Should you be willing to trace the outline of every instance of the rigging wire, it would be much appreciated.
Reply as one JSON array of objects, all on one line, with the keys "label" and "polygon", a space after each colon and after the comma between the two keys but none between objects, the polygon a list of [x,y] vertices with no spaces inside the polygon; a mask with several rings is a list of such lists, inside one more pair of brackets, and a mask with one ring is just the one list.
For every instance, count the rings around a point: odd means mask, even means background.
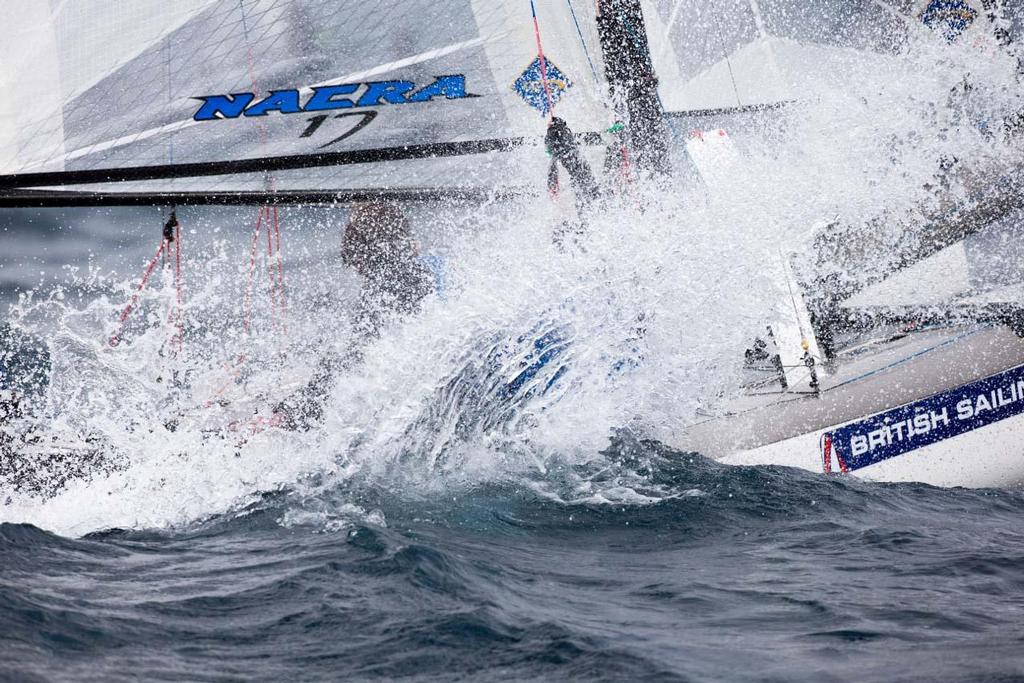
[{"label": "rigging wire", "polygon": [[174,240],[175,250],[175,273],[174,277],[175,285],[176,307],[173,313],[174,321],[176,325],[176,339],[179,352],[183,350],[184,330],[184,314],[182,294],[182,275],[181,252],[181,225],[176,216],[176,211],[172,210],[171,216],[174,224],[175,236]]},{"label": "rigging wire", "polygon": [[732,66],[730,57],[726,49],[723,38],[720,32],[716,32],[715,34],[721,51],[728,70],[731,82],[738,106],[743,108],[743,103],[738,90],[737,84]]},{"label": "rigging wire", "polygon": [[276,260],[276,264],[278,279],[277,287],[278,286],[281,303],[282,319],[282,324],[283,330],[287,335],[287,305],[283,264],[281,245],[281,235],[278,208],[275,204],[272,208],[274,225]]},{"label": "rigging wire", "polygon": [[244,328],[247,334],[251,332],[253,313],[253,301],[259,242],[265,230],[267,243],[267,253],[266,264],[274,327],[280,326],[287,333],[287,325],[283,318],[287,305],[283,261],[281,247],[280,220],[277,206],[261,206],[259,210],[251,238],[249,264],[244,302]]},{"label": "rigging wire", "polygon": [[144,274],[136,290],[128,304],[123,310],[119,317],[119,326],[117,330],[110,338],[110,346],[115,347],[119,345],[124,326],[129,316],[134,309],[152,274],[164,253],[166,244],[162,239],[158,250],[145,269]]},{"label": "rigging wire", "polygon": [[592,58],[584,37],[581,26],[571,0],[566,0],[582,46],[596,83],[600,86],[600,78],[595,64]]},{"label": "rigging wire", "polygon": [[[169,33],[165,40],[165,72],[167,84],[167,104],[170,105],[173,99],[172,92],[171,55],[171,38]],[[168,151],[168,164],[174,164],[174,136],[169,134],[167,143]]]},{"label": "rigging wire", "polygon": [[[270,282],[270,291],[272,326],[275,331],[279,329],[287,333],[287,325],[283,318],[279,320],[279,312],[282,317],[286,313],[285,304],[283,260],[281,253],[280,221],[277,207],[266,204],[259,209],[251,250],[249,272],[245,302],[245,333],[251,332],[253,281],[256,262],[256,244],[259,239],[261,225],[266,227],[268,247],[266,265]],[[247,70],[254,92],[261,92],[255,73],[255,60],[246,17],[244,0],[239,0],[239,9],[246,48],[246,56]],[[256,124],[261,147],[265,148],[267,143],[267,129],[261,121]],[[266,172],[265,177],[266,189],[272,194],[276,188],[276,180],[272,174]],[[240,361],[244,360],[244,354],[239,356]]]}]

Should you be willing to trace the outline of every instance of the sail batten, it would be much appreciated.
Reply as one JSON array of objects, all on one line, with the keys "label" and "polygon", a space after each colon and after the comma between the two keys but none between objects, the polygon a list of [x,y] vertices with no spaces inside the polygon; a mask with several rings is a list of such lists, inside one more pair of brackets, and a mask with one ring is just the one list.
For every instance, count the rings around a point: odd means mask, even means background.
[{"label": "sail batten", "polygon": [[0,189],[57,185],[71,185],[217,176],[235,173],[265,172],[427,158],[439,158],[508,150],[521,146],[526,141],[522,137],[501,139],[419,145],[381,149],[360,150],[345,152],[267,157],[222,161],[172,164],[56,172],[29,173],[0,176]]},{"label": "sail batten", "polygon": [[532,188],[521,186],[508,187],[378,188],[367,189],[251,191],[245,190],[134,192],[33,189],[0,193],[0,208],[120,207],[141,206],[196,206],[217,205],[240,206],[278,206],[297,205],[301,206],[355,204],[376,201],[404,203],[477,203],[527,197],[535,194]]}]

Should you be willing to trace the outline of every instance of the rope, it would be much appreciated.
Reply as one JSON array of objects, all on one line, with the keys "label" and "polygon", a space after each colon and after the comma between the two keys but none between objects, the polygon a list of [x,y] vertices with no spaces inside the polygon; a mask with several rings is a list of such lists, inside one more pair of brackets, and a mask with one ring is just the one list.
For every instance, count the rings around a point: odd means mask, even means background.
[{"label": "rope", "polygon": [[627,187],[632,183],[633,178],[631,161],[627,145],[624,144],[620,145],[621,155],[620,175],[623,182],[625,183]]},{"label": "rope", "polygon": [[143,276],[132,297],[121,313],[118,320],[118,328],[109,341],[110,346],[115,347],[119,345],[128,318],[132,313],[158,264],[163,261],[165,268],[171,255],[171,244],[174,243],[174,269],[175,303],[168,315],[168,323],[175,323],[176,333],[171,342],[176,343],[179,351],[183,348],[184,328],[184,315],[183,311],[181,249],[181,226],[173,210],[168,222],[164,225],[159,246],[155,254],[145,268]]},{"label": "rope", "polygon": [[180,222],[175,219],[175,278],[176,300],[176,308],[174,312],[174,316],[177,332],[175,340],[177,343],[179,353],[183,348],[184,326],[184,316],[182,296],[181,241],[181,229]]},{"label": "rope", "polygon": [[276,330],[277,324],[277,281],[274,271],[273,258],[274,254],[273,243],[273,236],[270,223],[270,206],[264,208],[267,215],[266,231],[267,243],[267,259],[266,264],[270,287],[269,291],[271,303],[271,310],[273,326]]},{"label": "rope", "polygon": [[596,83],[600,86],[600,78],[596,67],[592,59],[588,48],[576,13],[571,0],[567,0],[567,3],[586,57],[589,64]]},{"label": "rope", "polygon": [[140,296],[152,274],[164,253],[167,243],[162,238],[159,248],[145,270],[143,277],[132,298],[119,317],[119,327],[116,333],[110,338],[110,346],[117,346],[120,342],[120,336],[123,331],[124,325],[128,317],[138,302]]},{"label": "rope", "polygon": [[253,302],[257,261],[257,251],[260,239],[265,227],[267,244],[266,255],[266,264],[273,323],[274,330],[281,329],[287,334],[287,327],[284,317],[287,305],[281,241],[281,233],[278,207],[264,206],[259,209],[251,240],[249,265],[244,303],[244,328],[247,334],[252,332]]},{"label": "rope", "polygon": [[259,236],[264,214],[264,207],[260,207],[251,243],[250,261],[244,307],[245,320],[244,321],[244,328],[247,334],[251,332],[252,308],[252,301],[254,278],[256,262],[256,253]]},{"label": "rope", "polygon": [[[266,220],[268,247],[267,267],[271,285],[270,291],[272,311],[273,327],[278,329],[278,300],[280,300],[281,319],[280,326],[287,334],[287,327],[283,320],[283,316],[286,310],[285,301],[283,263],[281,256],[281,248],[280,225],[277,207],[266,205],[259,208],[256,231],[253,241],[245,305],[245,333],[251,332],[252,304],[252,292],[255,264],[255,253],[260,225]],[[247,71],[255,94],[261,91],[255,74],[255,62],[246,15],[244,0],[239,0],[239,7],[246,46]],[[256,123],[261,147],[267,147],[267,131],[262,121]],[[271,192],[275,191],[276,179],[268,173],[265,179],[267,188]],[[271,232],[271,218],[273,222],[273,236]]]},{"label": "rope", "polygon": [[275,205],[272,209],[273,213],[274,231],[275,235],[276,263],[278,279],[278,286],[280,297],[282,316],[282,325],[285,333],[287,334],[287,322],[285,318],[287,311],[287,305],[282,254],[281,249],[281,242],[280,225],[278,207]]},{"label": "rope", "polygon": [[797,323],[798,331],[801,337],[801,342],[809,341],[802,323],[796,293],[794,290],[788,262],[781,246],[778,250],[784,273],[786,280],[789,296],[795,319]]},{"label": "rope", "polygon": [[[243,31],[243,35],[246,45],[246,51],[247,71],[250,79],[254,94],[261,93],[255,74],[255,63],[252,45],[249,35],[249,30],[245,12],[244,0],[239,0],[239,10],[241,18]],[[265,147],[267,140],[267,133],[266,128],[262,120],[258,120],[256,125],[257,131],[260,141],[261,147]]]},{"label": "rope", "polygon": [[548,115],[549,119],[553,118],[553,110],[554,106],[547,75],[547,64],[543,49],[540,29],[534,0],[530,0],[531,7],[533,18],[536,42],[538,51],[538,57],[540,64],[542,82],[544,89],[548,107]]}]

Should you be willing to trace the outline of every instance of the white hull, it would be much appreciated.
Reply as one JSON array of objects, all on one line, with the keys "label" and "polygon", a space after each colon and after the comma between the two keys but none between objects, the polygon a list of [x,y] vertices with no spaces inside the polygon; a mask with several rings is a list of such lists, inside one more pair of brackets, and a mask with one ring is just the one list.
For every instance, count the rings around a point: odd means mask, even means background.
[{"label": "white hull", "polygon": [[822,394],[800,391],[744,397],[722,415],[695,424],[669,442],[675,447],[701,453],[730,465],[772,465],[794,467],[821,473],[845,473],[872,481],[925,483],[945,487],[1010,487],[1024,484],[1024,342],[1006,328],[980,328],[972,330],[943,330],[916,334],[894,343],[887,343],[844,362],[842,371],[822,380]]},{"label": "white hull", "polygon": [[[1024,485],[1024,416],[1017,416],[939,442],[857,470],[848,474],[870,481],[885,482],[918,482],[942,487],[1003,488]],[[830,428],[750,450],[739,452],[720,458],[721,462],[732,465],[770,465],[792,467],[824,473],[824,462],[820,444],[823,435],[832,432]]]}]

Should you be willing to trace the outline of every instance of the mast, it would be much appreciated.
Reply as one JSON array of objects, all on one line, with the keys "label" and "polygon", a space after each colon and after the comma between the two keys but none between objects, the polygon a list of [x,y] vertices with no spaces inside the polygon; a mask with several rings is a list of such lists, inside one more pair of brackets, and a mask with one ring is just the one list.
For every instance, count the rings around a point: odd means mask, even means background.
[{"label": "mast", "polygon": [[658,92],[658,81],[651,57],[644,18],[640,0],[598,0],[597,21],[605,67],[605,75],[618,116],[628,122],[629,140],[637,167],[647,171],[665,174],[670,172],[668,157],[668,139],[663,110]]}]

